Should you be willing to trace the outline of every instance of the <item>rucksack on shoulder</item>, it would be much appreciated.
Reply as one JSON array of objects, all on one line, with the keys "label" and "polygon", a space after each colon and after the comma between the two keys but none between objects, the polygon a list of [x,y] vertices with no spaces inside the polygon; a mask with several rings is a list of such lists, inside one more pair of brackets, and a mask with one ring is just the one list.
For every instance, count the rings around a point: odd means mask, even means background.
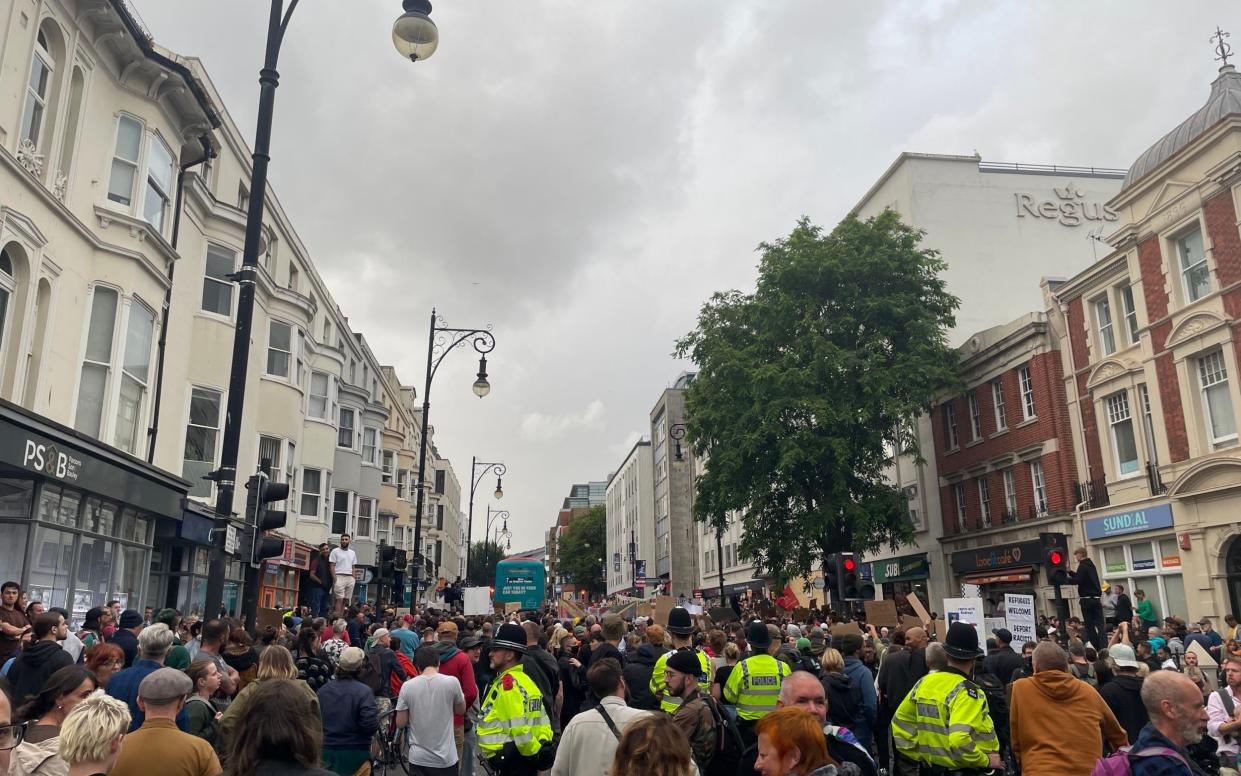
[{"label": "rucksack on shoulder", "polygon": [[1188,764],[1184,757],[1177,751],[1166,747],[1153,746],[1134,751],[1131,747],[1123,748],[1097,761],[1095,767],[1091,772],[1091,776],[1131,776],[1133,760],[1156,756],[1166,756],[1175,758],[1188,768]]},{"label": "rucksack on shoulder", "polygon": [[735,776],[745,753],[745,745],[736,721],[722,709],[716,700],[710,696],[702,696],[711,714],[715,725],[716,739],[715,751],[710,762],[703,772],[703,776]]}]

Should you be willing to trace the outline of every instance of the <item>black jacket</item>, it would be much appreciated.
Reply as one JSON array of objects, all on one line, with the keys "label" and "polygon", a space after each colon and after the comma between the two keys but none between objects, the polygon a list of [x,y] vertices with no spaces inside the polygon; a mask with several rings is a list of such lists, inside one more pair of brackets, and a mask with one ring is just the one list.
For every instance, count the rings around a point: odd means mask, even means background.
[{"label": "black jacket", "polygon": [[863,703],[861,689],[846,674],[839,672],[824,672],[820,677],[828,702],[829,720],[831,724],[854,730],[863,713]]},{"label": "black jacket", "polygon": [[15,701],[20,704],[27,698],[38,694],[48,677],[57,670],[73,664],[73,660],[58,642],[41,640],[26,648],[18,657],[10,668],[8,678]]},{"label": "black jacket", "polygon": [[137,658],[138,648],[137,636],[132,631],[125,629],[118,629],[109,641],[122,649],[124,656],[124,668],[130,668]]},{"label": "black jacket", "polygon": [[888,654],[883,663],[879,676],[879,689],[881,696],[881,705],[889,715],[893,714],[917,681],[928,673],[925,661],[925,650],[912,652],[902,649]]},{"label": "black jacket", "polygon": [[658,701],[649,689],[654,667],[664,650],[648,643],[643,643],[635,652],[631,652],[629,659],[623,670],[623,677],[629,693],[628,703],[631,707],[646,710],[655,710],[659,708]]},{"label": "black jacket", "polygon": [[1148,714],[1141,700],[1140,691],[1143,682],[1142,677],[1117,673],[1112,680],[1103,685],[1098,691],[1126,732],[1131,745],[1136,743],[1139,733],[1149,720]]},{"label": "black jacket", "polygon": [[1085,558],[1079,564],[1076,571],[1072,575],[1072,581],[1077,584],[1079,597],[1086,598],[1099,598],[1102,594],[1101,585],[1097,571],[1093,563],[1089,558]]},{"label": "black jacket", "polygon": [[1002,648],[998,648],[990,652],[985,661],[990,672],[996,675],[1000,681],[1007,685],[1011,683],[1013,672],[1024,665],[1022,656],[1007,646]]},{"label": "black jacket", "polygon": [[1117,622],[1131,622],[1133,618],[1134,614],[1131,600],[1126,594],[1122,593],[1118,595],[1115,610]]}]

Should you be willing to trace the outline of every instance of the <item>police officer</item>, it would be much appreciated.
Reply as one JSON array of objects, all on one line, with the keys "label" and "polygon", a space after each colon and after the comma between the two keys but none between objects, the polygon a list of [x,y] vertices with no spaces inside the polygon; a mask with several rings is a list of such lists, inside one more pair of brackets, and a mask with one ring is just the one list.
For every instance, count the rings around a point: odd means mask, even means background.
[{"label": "police officer", "polygon": [[997,735],[994,729],[983,690],[971,680],[975,660],[981,656],[977,632],[971,624],[957,621],[950,625],[943,647],[947,657],[947,668],[929,674],[918,681],[897,709],[892,722],[893,743],[897,754],[897,774],[941,774],[947,772],[979,773],[1002,766]]},{"label": "police officer", "polygon": [[738,714],[738,727],[747,746],[754,744],[757,739],[754,728],[758,721],[776,709],[782,682],[791,671],[788,665],[775,659],[770,653],[772,640],[767,627],[764,623],[756,621],[749,624],[746,631],[746,638],[755,654],[741,661],[734,667],[722,692],[725,702],[736,706]]},{"label": "police officer", "polygon": [[520,662],[526,650],[526,632],[518,624],[508,623],[501,626],[490,647],[490,663],[495,675],[481,706],[477,731],[479,749],[498,776],[533,776],[541,770],[549,770],[555,760],[550,720],[541,691],[530,677],[526,675]]},{"label": "police officer", "polygon": [[[710,694],[710,678],[712,673],[709,659],[706,654],[692,645],[693,630],[690,613],[684,608],[679,606],[672,609],[669,614],[667,630],[672,636],[674,652],[684,651],[695,655],[701,667],[698,682],[700,691],[704,694]],[[660,709],[669,714],[675,714],[682,701],[680,697],[667,692],[665,677],[666,664],[671,653],[665,653],[659,657],[653,669],[649,689],[653,696],[660,699]]]}]

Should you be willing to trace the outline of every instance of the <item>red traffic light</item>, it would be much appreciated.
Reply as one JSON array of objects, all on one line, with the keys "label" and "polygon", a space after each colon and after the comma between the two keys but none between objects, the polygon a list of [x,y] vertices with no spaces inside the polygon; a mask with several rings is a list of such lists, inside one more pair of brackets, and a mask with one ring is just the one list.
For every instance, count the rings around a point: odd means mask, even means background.
[{"label": "red traffic light", "polygon": [[857,563],[853,558],[849,557],[844,559],[843,564],[844,571],[851,572],[855,571],[857,567]]},{"label": "red traffic light", "polygon": [[1053,566],[1061,566],[1064,561],[1064,555],[1058,550],[1053,550],[1048,553],[1049,563]]}]

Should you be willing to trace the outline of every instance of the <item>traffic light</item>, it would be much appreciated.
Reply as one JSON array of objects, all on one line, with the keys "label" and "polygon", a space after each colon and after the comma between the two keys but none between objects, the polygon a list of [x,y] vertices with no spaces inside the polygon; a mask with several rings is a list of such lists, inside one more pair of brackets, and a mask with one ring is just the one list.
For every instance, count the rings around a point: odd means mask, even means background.
[{"label": "traffic light", "polygon": [[393,546],[382,543],[379,547],[379,576],[382,579],[395,579],[395,574],[397,549]]},{"label": "traffic light", "polygon": [[874,600],[874,587],[872,583],[861,576],[860,569],[854,553],[839,553],[841,560],[841,579],[840,584],[841,594],[840,599],[846,601],[855,600]]},{"label": "traffic light", "polygon": [[842,567],[841,569],[842,558],[839,553],[828,554],[824,569],[824,589],[831,592],[832,596],[839,600],[841,592],[840,583],[842,576]]},{"label": "traffic light", "polygon": [[1041,533],[1040,537],[1043,547],[1043,566],[1046,571],[1048,582],[1054,585],[1061,585],[1069,582],[1068,565],[1067,538],[1063,534],[1051,533]]},{"label": "traffic light", "polygon": [[289,484],[271,482],[266,473],[262,472],[250,477],[246,485],[247,493],[246,519],[247,529],[252,535],[250,562],[257,565],[267,558],[282,555],[284,550],[284,540],[277,537],[270,537],[263,535],[268,531],[284,527],[287,521],[287,512],[283,510],[271,510],[266,508],[267,504],[286,500],[289,494]]}]

